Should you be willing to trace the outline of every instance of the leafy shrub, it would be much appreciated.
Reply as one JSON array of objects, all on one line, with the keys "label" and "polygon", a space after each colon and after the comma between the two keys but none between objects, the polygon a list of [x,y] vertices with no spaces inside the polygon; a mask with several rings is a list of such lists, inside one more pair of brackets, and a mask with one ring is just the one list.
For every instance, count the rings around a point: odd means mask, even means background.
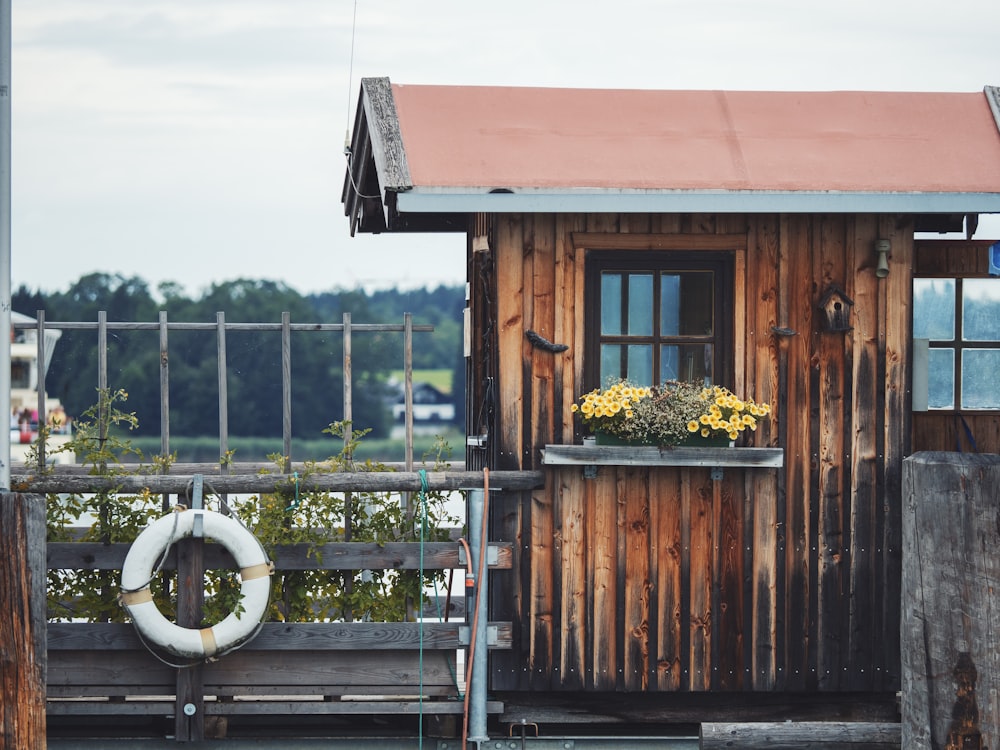
[{"label": "leafy shrub", "polygon": [[[399,493],[379,492],[340,493],[298,490],[314,474],[349,471],[366,472],[391,471],[389,466],[369,460],[359,463],[352,458],[367,430],[354,430],[348,443],[326,461],[306,463],[304,470],[280,483],[274,492],[222,501],[206,480],[206,507],[211,506],[210,496],[215,494],[217,509],[229,511],[254,534],[271,557],[281,545],[303,544],[320,565],[323,545],[345,540],[345,519],[350,519],[350,541],[383,544],[391,542],[447,541],[450,529],[461,522],[447,510],[447,493],[423,492],[414,495],[409,513]],[[272,599],[267,619],[289,622],[336,621],[350,613],[354,620],[402,621],[422,597],[425,585],[443,579],[444,571],[426,571],[422,581],[418,570],[345,571],[312,569],[277,571],[272,580]],[[125,494],[112,490],[90,494],[52,495],[48,498],[48,540],[131,543],[147,525],[170,510],[167,499],[153,493]],[[99,393],[98,403],[77,418],[74,438],[64,449],[73,450],[92,476],[116,476],[168,470],[175,457],[156,456],[147,464],[126,436],[138,424],[134,414],[122,410],[128,393],[109,390]],[[125,611],[117,605],[121,571],[83,570],[49,570],[48,590],[50,618],[57,620],[126,621]],[[206,574],[203,625],[217,622],[239,605],[239,580],[236,571],[210,571]],[[151,586],[157,606],[169,618],[176,612],[177,574],[163,571]],[[450,448],[441,440],[424,460],[433,462],[427,469],[445,470]],[[348,423],[334,422],[323,432],[342,439]],[[277,474],[287,462],[285,456],[271,455]],[[124,464],[126,456],[137,456],[140,464]],[[232,454],[222,457],[222,463],[232,462]]]}]

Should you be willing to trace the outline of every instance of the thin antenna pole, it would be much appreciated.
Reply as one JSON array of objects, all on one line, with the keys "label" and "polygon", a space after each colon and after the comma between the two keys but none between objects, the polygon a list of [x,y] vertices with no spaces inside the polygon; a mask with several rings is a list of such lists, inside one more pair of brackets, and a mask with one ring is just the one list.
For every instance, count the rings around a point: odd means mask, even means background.
[{"label": "thin antenna pole", "polygon": [[[349,77],[347,91],[346,132],[350,134],[352,96],[354,52],[355,48],[357,10],[357,0],[354,0],[353,8],[352,27],[350,52],[349,67]],[[0,2],[9,2],[9,0],[0,0]]]}]

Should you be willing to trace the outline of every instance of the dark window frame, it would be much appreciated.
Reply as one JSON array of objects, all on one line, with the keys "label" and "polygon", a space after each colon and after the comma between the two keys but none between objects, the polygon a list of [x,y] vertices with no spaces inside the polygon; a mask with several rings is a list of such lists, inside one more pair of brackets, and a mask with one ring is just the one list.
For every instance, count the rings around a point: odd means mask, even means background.
[{"label": "dark window frame", "polygon": [[[952,274],[920,273],[913,273],[911,288],[914,282],[921,280],[945,280],[954,282],[954,316],[955,326],[953,339],[928,339],[929,350],[951,350],[954,354],[954,362],[952,372],[952,407],[948,408],[929,407],[926,413],[941,414],[978,414],[987,415],[1000,413],[1000,407],[979,408],[962,406],[962,356],[964,351],[979,349],[996,349],[1000,343],[1000,338],[988,340],[964,340],[963,289],[964,281],[992,278],[981,274]],[[913,334],[911,323],[911,339]]]},{"label": "dark window frame", "polygon": [[[735,294],[735,251],[675,250],[591,250],[585,256],[585,344],[584,383],[587,390],[600,386],[601,344],[608,341],[620,343],[652,343],[654,347],[653,362],[653,382],[662,382],[662,377],[658,377],[659,363],[656,346],[704,342],[713,344],[713,383],[731,388],[735,377],[735,312],[732,305]],[[624,336],[605,337],[601,335],[601,273],[608,271],[651,271],[658,280],[659,274],[672,271],[707,271],[716,273],[714,308],[714,333],[709,336],[661,336],[658,331],[659,315],[652,315],[654,328],[652,336]],[[658,305],[661,284],[654,283],[654,310]]]}]

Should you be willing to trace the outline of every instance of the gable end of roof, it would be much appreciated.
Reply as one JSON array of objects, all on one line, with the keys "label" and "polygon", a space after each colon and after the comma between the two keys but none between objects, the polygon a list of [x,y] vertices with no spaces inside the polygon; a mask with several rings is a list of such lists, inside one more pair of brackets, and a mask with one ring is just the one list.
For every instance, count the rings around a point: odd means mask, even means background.
[{"label": "gable end of roof", "polygon": [[412,187],[412,181],[400,130],[397,112],[390,82],[388,77],[362,79],[363,102],[371,140],[372,152],[379,178],[379,183],[384,190],[396,192],[408,190]]}]

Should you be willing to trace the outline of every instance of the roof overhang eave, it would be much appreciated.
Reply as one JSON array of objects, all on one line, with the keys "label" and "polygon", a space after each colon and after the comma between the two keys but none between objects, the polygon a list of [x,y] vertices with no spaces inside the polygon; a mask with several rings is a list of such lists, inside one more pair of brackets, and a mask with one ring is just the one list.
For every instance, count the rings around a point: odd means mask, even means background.
[{"label": "roof overhang eave", "polygon": [[706,190],[613,190],[584,188],[569,190],[544,189],[448,188],[416,186],[396,194],[399,213],[606,213],[885,213],[923,214],[940,213],[1000,213],[1000,192],[897,192]]}]

